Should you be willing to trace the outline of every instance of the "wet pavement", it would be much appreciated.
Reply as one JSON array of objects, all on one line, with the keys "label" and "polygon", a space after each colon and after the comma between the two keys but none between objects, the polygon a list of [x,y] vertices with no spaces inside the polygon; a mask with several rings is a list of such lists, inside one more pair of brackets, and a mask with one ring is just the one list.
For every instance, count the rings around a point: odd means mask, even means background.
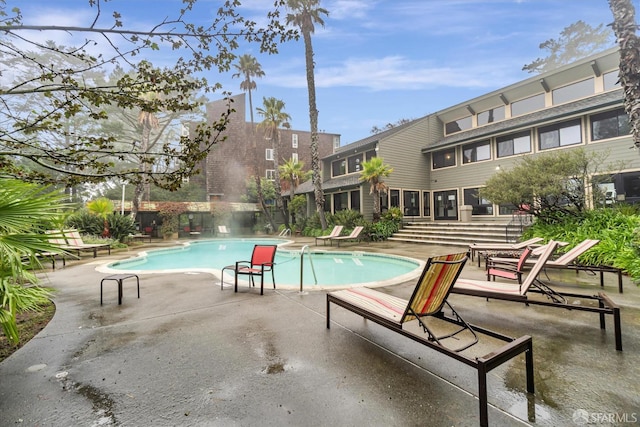
[{"label": "wet pavement", "polygon": [[[106,276],[95,269],[109,262],[135,255],[143,247],[68,263],[66,268],[43,273],[43,284],[55,288],[56,315],[37,337],[0,364],[0,425],[51,426],[328,426],[478,426],[477,378],[475,370],[334,305],[331,330],[326,329],[326,300],[324,291],[272,289],[268,280],[262,297],[258,289],[241,285],[238,294],[228,285],[221,291],[218,276],[200,272],[140,275],[141,299],[136,298],[135,281],[125,281],[123,303],[119,307],[115,282],[104,282],[104,305],[100,306],[100,280]],[[532,425],[549,426],[639,424],[640,420],[640,289],[625,278],[623,295],[618,293],[616,275],[605,273],[605,291],[622,309],[622,352],[616,352],[610,315],[606,332],[600,330],[597,314],[452,295],[449,300],[460,314],[469,322],[516,337],[528,334],[533,337],[536,395],[527,396],[522,355],[491,372],[488,379],[489,421],[492,426]],[[358,250],[396,254],[420,259],[467,249],[395,242],[379,242],[345,245],[339,250]],[[559,289],[589,295],[600,291],[598,276],[550,270],[548,279]],[[416,281],[412,281],[378,289],[408,299]],[[480,355],[491,350],[497,343],[485,337],[469,353]],[[461,277],[484,279],[483,271],[469,261]],[[292,248],[313,245],[313,239],[297,238]]]}]

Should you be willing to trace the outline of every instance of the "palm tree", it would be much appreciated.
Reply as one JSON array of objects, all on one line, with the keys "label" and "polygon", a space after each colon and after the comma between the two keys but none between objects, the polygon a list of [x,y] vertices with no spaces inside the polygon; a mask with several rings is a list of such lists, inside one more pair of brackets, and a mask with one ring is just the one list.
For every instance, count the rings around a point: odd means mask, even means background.
[{"label": "palm tree", "polygon": [[19,342],[16,323],[16,314],[21,311],[36,310],[49,298],[49,290],[31,284],[37,283],[37,277],[27,268],[39,265],[38,254],[47,252],[52,253],[61,252],[60,248],[50,242],[45,234],[37,232],[38,228],[44,229],[46,223],[59,219],[60,209],[69,206],[63,203],[65,196],[62,192],[52,192],[34,185],[15,180],[0,179],[0,325],[8,339],[13,343]]},{"label": "palm tree", "polygon": [[261,68],[261,64],[257,62],[256,58],[248,54],[239,57],[238,63],[233,66],[239,71],[231,76],[234,78],[244,77],[240,84],[240,89],[248,93],[250,109],[251,135],[253,151],[253,155],[247,157],[253,158],[254,177],[256,188],[257,197],[266,219],[274,230],[276,226],[267,206],[265,202],[264,193],[262,189],[260,171],[258,161],[260,157],[257,152],[257,140],[255,132],[253,107],[252,102],[252,90],[255,90],[257,86],[253,79],[257,77],[263,77],[265,74]]},{"label": "palm tree", "polygon": [[383,159],[380,157],[373,157],[371,160],[363,162],[361,175],[359,179],[364,182],[368,182],[370,186],[370,194],[373,194],[373,221],[376,222],[380,219],[381,214],[380,209],[380,198],[381,194],[386,194],[388,187],[384,182],[382,178],[387,177],[393,172],[394,169],[383,163]]},{"label": "palm tree", "polygon": [[263,130],[265,139],[272,141],[274,164],[274,185],[276,192],[276,208],[282,212],[286,228],[289,228],[288,216],[284,208],[280,180],[280,174],[278,160],[278,148],[280,141],[280,127],[289,128],[289,121],[291,118],[289,114],[284,112],[285,104],[282,100],[277,99],[273,97],[265,97],[263,100],[263,108],[259,107],[255,110],[265,119],[257,125]]},{"label": "palm tree", "polygon": [[[152,92],[148,92],[142,96],[150,105],[149,110],[144,109],[140,111],[138,118],[138,122],[141,126],[141,132],[140,151],[142,160],[139,166],[140,172],[145,176],[149,171],[149,163],[146,156],[149,152],[151,143],[150,142],[152,129],[157,129],[159,125],[159,121],[152,109],[155,102],[158,98],[156,94]],[[139,210],[139,207],[145,193],[148,195],[150,190],[148,182],[141,181],[135,185],[131,214],[134,220]]]},{"label": "palm tree", "polygon": [[625,97],[624,104],[632,130],[633,141],[635,146],[640,148],[640,53],[637,48],[640,44],[640,40],[636,34],[636,30],[637,26],[635,16],[635,10],[631,0],[609,0],[610,8],[614,17],[613,30],[620,47],[620,69],[619,78],[624,91]]},{"label": "palm tree", "polygon": [[328,16],[328,10],[319,7],[320,0],[287,0],[287,5],[292,13],[287,15],[286,22],[299,27],[303,35],[305,47],[305,53],[309,106],[310,125],[311,135],[311,165],[313,174],[314,196],[317,210],[323,230],[327,228],[327,223],[324,212],[324,196],[320,172],[320,164],[318,152],[318,112],[316,104],[316,100],[314,70],[314,56],[311,37],[315,30],[314,25],[316,23],[324,26],[322,15]]},{"label": "palm tree", "polygon": [[103,219],[103,228],[102,237],[109,237],[110,235],[109,224],[107,219],[108,215],[113,213],[114,209],[114,205],[112,201],[105,197],[100,197],[87,203],[87,209],[92,213],[98,216]]},{"label": "palm tree", "polygon": [[289,181],[290,187],[290,201],[293,201],[295,190],[301,181],[306,181],[309,177],[311,171],[304,171],[304,162],[300,161],[295,161],[292,157],[283,164],[278,167],[280,174],[281,178]]}]

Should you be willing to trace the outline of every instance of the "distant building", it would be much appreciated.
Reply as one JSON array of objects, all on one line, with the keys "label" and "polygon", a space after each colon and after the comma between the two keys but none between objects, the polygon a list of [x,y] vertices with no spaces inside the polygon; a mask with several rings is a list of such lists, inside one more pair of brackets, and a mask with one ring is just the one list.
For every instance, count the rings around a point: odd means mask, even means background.
[{"label": "distant building", "polygon": [[[257,161],[259,176],[273,179],[278,160],[280,164],[292,158],[305,163],[305,170],[311,169],[311,157],[310,148],[311,136],[310,132],[290,129],[280,129],[279,159],[273,158],[273,141],[264,139],[264,132],[257,127],[256,133],[255,149],[251,137],[251,122],[246,119],[246,98],[245,93],[231,97],[234,111],[231,116],[226,130],[222,136],[226,136],[226,140],[217,143],[207,157],[202,176],[210,201],[220,200],[230,202],[239,202],[246,192],[245,183],[248,178],[255,175],[253,162]],[[319,133],[318,153],[320,158],[330,155],[340,144],[340,134]],[[223,113],[227,111],[227,100],[218,100],[207,104],[207,117],[209,121],[218,120]],[[255,127],[262,121],[262,117],[254,113]],[[287,183],[282,182],[283,191],[288,188]],[[254,109],[262,104],[254,104]],[[285,111],[292,116],[292,111]]]},{"label": "distant building", "polygon": [[[326,199],[325,208],[328,213],[350,208],[361,212],[371,220],[373,203],[368,184],[359,181],[361,162],[378,155],[395,170],[385,181],[391,190],[381,200],[382,208],[400,207],[407,219],[427,221],[458,221],[470,214],[472,220],[503,220],[512,215],[514,206],[498,206],[478,197],[478,190],[497,170],[510,168],[522,156],[537,155],[555,150],[568,150],[583,146],[587,151],[608,152],[608,163],[625,162],[624,170],[600,171],[612,178],[601,186],[608,197],[607,203],[640,203],[640,155],[634,146],[623,104],[624,94],[618,82],[619,53],[616,47],[549,72],[541,74],[344,146],[323,158],[323,187]],[[312,182],[304,182],[296,191],[307,195],[309,215],[314,211]]]}]

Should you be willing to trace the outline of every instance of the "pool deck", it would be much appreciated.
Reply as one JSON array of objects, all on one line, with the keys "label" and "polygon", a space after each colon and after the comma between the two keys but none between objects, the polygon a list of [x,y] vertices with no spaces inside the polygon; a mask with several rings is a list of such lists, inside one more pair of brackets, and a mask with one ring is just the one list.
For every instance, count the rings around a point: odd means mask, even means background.
[{"label": "pool deck", "polygon": [[[126,251],[68,263],[66,268],[42,273],[43,284],[55,288],[56,315],[37,337],[0,364],[0,425],[49,426],[341,426],[478,426],[477,380],[475,371],[449,358],[383,328],[339,307],[332,307],[332,329],[326,330],[326,299],[323,291],[273,290],[268,281],[261,297],[258,288],[220,289],[218,277],[199,272],[140,275],[140,299],[136,298],[135,281],[125,281],[122,305],[118,305],[116,284],[105,281],[104,305],[100,305],[100,280],[105,277],[96,267],[163,244],[155,242]],[[537,425],[550,426],[585,424],[574,416],[587,415],[592,425],[638,424],[640,416],[640,289],[625,278],[623,295],[618,293],[616,275],[605,273],[605,291],[622,309],[623,352],[615,352],[611,318],[607,318],[609,329],[600,331],[596,314],[452,295],[449,300],[466,320],[511,336],[531,335],[533,339],[536,394],[532,398],[525,395],[524,364],[518,358],[491,372],[488,379],[489,421],[491,426]],[[348,244],[338,249],[388,253],[422,259],[435,255],[463,251],[467,248],[391,242]],[[597,276],[550,270],[550,279],[563,289],[587,295],[600,291]],[[415,285],[415,281],[378,289],[407,299]],[[461,277],[484,279],[484,271],[469,261]],[[313,244],[313,239],[295,238],[294,248]],[[492,344],[482,340],[477,351],[485,352]]]}]

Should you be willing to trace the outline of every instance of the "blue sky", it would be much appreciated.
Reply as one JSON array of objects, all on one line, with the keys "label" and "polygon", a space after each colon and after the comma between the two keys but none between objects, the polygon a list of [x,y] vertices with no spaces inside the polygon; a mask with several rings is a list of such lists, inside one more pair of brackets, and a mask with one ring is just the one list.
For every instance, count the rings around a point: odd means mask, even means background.
[{"label": "blue sky", "polygon": [[[539,47],[540,42],[557,37],[565,27],[579,20],[595,26],[613,21],[607,0],[324,0],[320,5],[330,11],[323,27],[317,27],[313,40],[316,65],[316,80],[320,130],[341,134],[342,145],[370,136],[371,127],[424,116],[531,76],[522,70],[522,66],[546,55]],[[249,53],[257,57],[266,75],[257,81],[257,90],[254,94],[254,106],[262,104],[262,97],[274,96],[284,101],[294,129],[309,130],[304,45],[301,40],[281,46],[279,55],[262,55],[255,46],[239,50],[239,54]],[[95,9],[89,8],[87,0],[7,0],[7,7],[20,6],[26,24],[89,26],[95,17]],[[110,10],[117,10],[122,14],[125,28],[148,29],[166,17],[173,17],[181,5],[180,0],[112,0],[104,4],[100,22],[111,25]],[[242,14],[260,22],[272,0],[243,1]],[[194,22],[203,24],[213,15],[222,1],[200,0]],[[240,80],[231,78],[232,72],[223,75],[211,72],[206,75],[209,81],[223,83],[225,90],[238,94]],[[72,44],[74,39],[69,34],[49,34],[37,36]],[[151,58],[155,63],[167,60],[175,53]],[[638,11],[640,2],[633,0]]]}]

